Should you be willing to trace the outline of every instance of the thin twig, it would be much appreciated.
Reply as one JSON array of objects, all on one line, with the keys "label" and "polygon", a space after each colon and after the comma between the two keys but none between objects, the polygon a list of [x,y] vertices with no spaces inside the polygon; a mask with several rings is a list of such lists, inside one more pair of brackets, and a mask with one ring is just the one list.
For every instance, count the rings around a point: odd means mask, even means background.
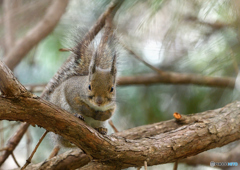
[{"label": "thin twig", "polygon": [[29,126],[30,125],[26,123],[22,123],[18,130],[15,132],[14,136],[13,136],[7,141],[7,145],[5,150],[3,154],[3,155],[0,156],[0,167],[3,164],[8,157],[13,151],[19,143]]},{"label": "thin twig", "polygon": [[233,50],[230,49],[230,55],[232,59],[233,65],[233,67],[235,71],[236,75],[238,75],[239,70],[238,63],[236,59],[236,57],[233,53]]},{"label": "thin twig", "polygon": [[13,151],[11,154],[13,158],[14,161],[19,168],[20,166],[17,160],[16,159],[15,154],[14,156]]},{"label": "thin twig", "polygon": [[0,136],[1,138],[0,143],[0,147],[3,148],[4,146],[4,133],[2,129],[4,129],[3,126],[3,121],[0,121]]},{"label": "thin twig", "polygon": [[38,148],[42,141],[45,137],[47,135],[48,131],[44,131],[46,132],[44,133],[35,147],[32,153],[28,159],[27,158],[25,165],[20,169],[23,170],[30,164],[33,157]]},{"label": "thin twig", "polygon": [[121,43],[124,48],[133,56],[140,61],[153,70],[159,74],[162,74],[163,72],[163,71],[153,66],[144,60],[140,57],[132,50],[122,43]]},{"label": "thin twig", "polygon": [[60,149],[60,146],[58,145],[56,145],[49,156],[48,160],[49,159],[50,159],[57,155]]},{"label": "thin twig", "polygon": [[144,169],[147,170],[147,161],[144,161]]},{"label": "thin twig", "polygon": [[176,162],[174,164],[173,170],[177,170],[178,168],[178,160],[176,160]]},{"label": "thin twig", "polygon": [[10,149],[7,147],[3,147],[5,148],[0,149],[0,152],[3,151]]},{"label": "thin twig", "polygon": [[27,142],[26,140],[26,145],[27,153],[26,151],[27,155],[30,155],[31,151],[31,146],[32,140],[31,135],[29,129],[28,129],[26,133],[26,138]]},{"label": "thin twig", "polygon": [[213,23],[199,20],[198,17],[192,16],[187,16],[186,18],[185,16],[185,21],[189,21],[198,23],[199,24],[208,26],[216,30],[218,30],[224,28],[233,26],[233,25],[226,23],[224,23],[217,21]]},{"label": "thin twig", "polygon": [[182,115],[176,112],[173,114],[173,115],[177,122],[181,123],[182,124],[187,124],[192,123],[198,121],[198,122],[201,120],[198,120],[194,117],[189,116],[185,115]]},{"label": "thin twig", "polygon": [[112,121],[113,120],[109,120],[108,122],[109,124],[113,129],[115,133],[120,132],[118,130],[114,125]]}]

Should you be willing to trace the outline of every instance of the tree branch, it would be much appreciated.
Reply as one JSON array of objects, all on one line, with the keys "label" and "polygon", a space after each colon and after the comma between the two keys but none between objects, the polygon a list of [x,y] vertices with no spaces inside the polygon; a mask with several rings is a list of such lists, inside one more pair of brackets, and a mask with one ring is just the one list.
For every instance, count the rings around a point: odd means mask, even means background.
[{"label": "tree branch", "polygon": [[[160,75],[158,74],[144,74],[140,76],[127,76],[119,77],[117,83],[118,86],[135,85],[144,85],[165,84],[174,84],[179,85],[183,84],[188,85],[192,84],[195,85],[211,87],[226,88],[234,89],[235,85],[235,79],[230,77],[215,77],[205,76],[194,74],[181,73],[169,72],[162,72],[164,73]],[[41,92],[43,91],[46,84],[34,84],[32,85],[26,85],[25,87],[31,92]]]},{"label": "tree branch", "polygon": [[18,82],[11,71],[4,63],[0,61],[0,89],[3,95],[5,95],[9,97],[17,96],[22,95],[31,95],[25,88],[22,84]]},{"label": "tree branch", "polygon": [[[222,146],[240,138],[240,128],[239,124],[240,120],[240,102],[236,102],[228,105],[223,108],[192,115],[194,122],[186,125],[176,123],[172,120],[156,124],[139,127],[115,134],[108,136],[103,136],[80,120],[71,114],[52,104],[37,97],[30,95],[20,95],[16,98],[5,96],[0,96],[0,120],[6,120],[25,121],[35,126],[35,124],[48,130],[57,133],[70,141],[83,150],[89,155],[107,165],[112,166],[112,165],[123,168],[134,166],[142,166],[144,161],[147,161],[149,166],[163,163],[172,162],[190,156],[195,155],[209,149]],[[6,76],[5,80],[9,82],[18,80],[12,78],[9,69],[6,72],[2,71],[2,77]],[[21,83],[11,83],[17,86]]]},{"label": "tree branch", "polygon": [[25,133],[29,126],[29,124],[25,123],[23,123],[20,127],[19,129],[12,138],[9,139],[6,147],[7,148],[4,152],[3,155],[0,156],[0,168],[1,166],[5,161],[8,157],[8,156],[12,154],[13,151],[18,144],[22,138],[22,137]]},{"label": "tree branch", "polygon": [[91,161],[91,157],[85,154],[80,150],[78,149],[74,149],[76,150],[71,150],[50,159],[48,159],[43,162],[37,164],[31,165],[26,168],[26,170],[30,170],[47,169],[61,170],[64,169],[75,169],[81,167],[85,165],[89,162]]},{"label": "tree branch", "polygon": [[158,84],[162,83],[163,84],[191,84],[205,86],[213,87],[228,88],[234,88],[235,84],[235,80],[234,78],[224,77],[216,77],[204,76],[196,74],[179,73],[173,72],[162,72],[160,75],[156,74],[147,74],[139,76],[131,76],[121,77],[119,78],[117,83],[119,86],[126,85],[139,85],[143,84],[147,85]]},{"label": "tree branch", "polygon": [[[32,98],[20,97],[17,102],[10,98],[4,98],[0,97],[0,119],[26,121],[34,125],[36,124],[50,131],[52,131],[62,136],[81,148],[95,159],[100,160],[105,163],[108,164],[119,162],[118,166],[124,168],[132,166],[142,166],[144,161],[148,161],[148,165],[153,165],[170,162],[190,156],[195,155],[209,149],[222,146],[238,139],[240,139],[240,128],[239,124],[240,120],[240,102],[236,102],[228,105],[221,109],[205,112],[194,115],[198,121],[192,124],[186,125],[181,125],[179,128],[165,132],[166,133],[156,134],[156,130],[151,132],[151,137],[144,137],[137,140],[133,140],[120,137],[125,135],[116,134],[108,136],[102,136],[93,129],[85,125],[81,120],[77,119],[71,114],[39,98]],[[149,125],[153,130],[155,125]],[[129,131],[121,132],[127,134]]]},{"label": "tree branch", "polygon": [[68,0],[54,0],[56,1],[52,1],[52,4],[43,18],[34,28],[27,33],[25,37],[21,38],[11,50],[4,59],[4,61],[8,67],[12,70],[31,49],[51,32],[52,32],[55,27],[60,19],[62,15],[65,11],[65,9],[68,3]]}]

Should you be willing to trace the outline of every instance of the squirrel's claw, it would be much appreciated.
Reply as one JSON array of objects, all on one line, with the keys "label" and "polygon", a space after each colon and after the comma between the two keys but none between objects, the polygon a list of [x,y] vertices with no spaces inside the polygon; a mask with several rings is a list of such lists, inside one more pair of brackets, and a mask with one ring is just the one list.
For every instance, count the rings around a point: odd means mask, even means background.
[{"label": "squirrel's claw", "polygon": [[85,121],[85,118],[80,114],[75,113],[74,116],[78,118],[83,121]]},{"label": "squirrel's claw", "polygon": [[97,131],[103,135],[106,135],[108,130],[107,128],[99,127],[94,129],[98,130]]}]

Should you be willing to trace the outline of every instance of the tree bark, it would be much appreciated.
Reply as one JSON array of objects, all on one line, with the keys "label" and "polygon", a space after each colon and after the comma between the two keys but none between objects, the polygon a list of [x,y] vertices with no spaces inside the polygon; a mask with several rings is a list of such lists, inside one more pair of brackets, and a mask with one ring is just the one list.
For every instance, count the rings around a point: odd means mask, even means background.
[{"label": "tree bark", "polygon": [[173,162],[199,153],[213,148],[222,146],[234,141],[240,139],[240,102],[234,102],[220,109],[190,115],[188,124],[180,124],[172,120],[165,122],[161,122],[157,124],[149,125],[128,130],[108,136],[103,136],[91,127],[89,127],[82,121],[78,119],[73,115],[58,107],[38,97],[27,92],[25,88],[15,79],[10,71],[4,64],[1,63],[0,72],[1,88],[5,95],[0,96],[0,120],[5,120],[24,121],[34,126],[37,125],[62,136],[70,141],[83,150],[86,154],[91,156],[95,160],[99,161],[107,166],[114,166],[120,168],[125,168],[135,166],[142,166],[145,160],[150,165]]},{"label": "tree bark", "polygon": [[[94,158],[109,165],[113,163],[124,168],[134,166],[142,166],[144,161],[148,161],[148,165],[154,165],[163,163],[174,162],[175,160],[185,158],[199,153],[209,149],[222,146],[236,140],[240,139],[240,102],[236,102],[228,105],[222,108],[197,114],[192,116],[197,117],[195,123],[184,125],[182,125],[175,129],[169,130],[163,133],[156,133],[157,124],[148,125],[148,128],[144,127],[137,127],[140,129],[145,129],[145,131],[152,129],[150,136],[144,134],[144,130],[140,131],[139,136],[143,135],[144,137],[132,141],[130,130],[108,136],[102,136],[93,129],[80,120],[76,119],[73,115],[57,107],[50,103],[38,98],[21,97],[15,98],[8,98],[0,97],[0,119],[5,120],[26,121],[34,126],[37,125],[62,136],[76,145]],[[128,139],[123,136],[128,133]]]}]

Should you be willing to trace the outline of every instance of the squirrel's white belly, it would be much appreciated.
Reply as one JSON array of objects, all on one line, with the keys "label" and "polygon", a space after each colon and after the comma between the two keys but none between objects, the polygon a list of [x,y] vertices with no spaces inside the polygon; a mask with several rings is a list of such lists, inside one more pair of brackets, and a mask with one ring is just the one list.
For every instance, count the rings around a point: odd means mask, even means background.
[{"label": "squirrel's white belly", "polygon": [[101,106],[98,106],[91,103],[87,101],[85,101],[90,107],[98,111],[104,111],[114,108],[114,106],[115,106],[113,102],[109,104]]}]

